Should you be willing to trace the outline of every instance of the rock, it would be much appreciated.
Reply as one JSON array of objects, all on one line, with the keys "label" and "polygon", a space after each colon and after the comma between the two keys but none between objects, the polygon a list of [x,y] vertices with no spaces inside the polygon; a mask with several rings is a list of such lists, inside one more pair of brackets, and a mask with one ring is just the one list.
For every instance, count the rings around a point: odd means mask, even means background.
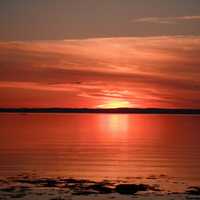
[{"label": "rock", "polygon": [[16,181],[20,183],[25,183],[30,184],[37,185],[45,187],[56,187],[56,186],[58,182],[56,179],[44,178],[40,178],[42,179],[20,179]]},{"label": "rock", "polygon": [[192,187],[189,187],[187,191],[186,192],[187,194],[194,195],[200,195],[200,187],[194,187],[196,186]]},{"label": "rock", "polygon": [[42,185],[45,187],[56,187],[57,183],[57,181],[52,179],[50,179],[46,180],[46,182]]},{"label": "rock", "polygon": [[3,192],[13,192],[17,189],[16,188],[12,186],[13,187],[1,188],[0,187],[0,191]]},{"label": "rock", "polygon": [[113,191],[113,189],[102,184],[96,184],[89,186],[89,188],[97,191],[101,194],[106,194],[114,192]]},{"label": "rock", "polygon": [[140,185],[134,184],[120,184],[116,186],[115,191],[121,194],[135,194],[137,192],[142,191],[146,191],[148,190],[148,186],[143,184],[138,184]]}]

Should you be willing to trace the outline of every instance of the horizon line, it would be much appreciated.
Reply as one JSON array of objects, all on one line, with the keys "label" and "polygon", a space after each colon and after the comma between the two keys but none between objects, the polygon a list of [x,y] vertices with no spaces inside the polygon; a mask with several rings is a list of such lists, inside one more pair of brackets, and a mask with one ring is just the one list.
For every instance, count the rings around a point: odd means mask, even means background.
[{"label": "horizon line", "polygon": [[109,108],[83,108],[55,107],[43,107],[35,108],[37,107],[31,108],[18,108],[11,107],[9,108],[0,108],[0,113],[92,113],[96,114],[101,113],[109,113],[113,114],[117,113],[122,114],[191,114],[200,115],[200,108],[149,108],[133,108],[129,107]]}]

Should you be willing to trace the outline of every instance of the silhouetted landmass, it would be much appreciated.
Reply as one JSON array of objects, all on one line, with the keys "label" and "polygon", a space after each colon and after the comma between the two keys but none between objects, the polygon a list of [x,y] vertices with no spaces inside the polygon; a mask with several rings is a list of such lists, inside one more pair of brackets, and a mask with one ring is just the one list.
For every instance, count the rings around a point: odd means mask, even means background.
[{"label": "silhouetted landmass", "polygon": [[107,109],[93,108],[0,108],[0,112],[3,113],[108,113],[131,114],[187,114],[200,115],[200,109],[178,109],[158,108],[111,108]]}]

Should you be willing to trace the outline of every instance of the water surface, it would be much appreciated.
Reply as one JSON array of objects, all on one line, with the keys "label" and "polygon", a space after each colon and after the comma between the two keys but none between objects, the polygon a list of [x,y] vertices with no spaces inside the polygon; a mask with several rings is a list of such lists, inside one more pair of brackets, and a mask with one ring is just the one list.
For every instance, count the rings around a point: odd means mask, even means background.
[{"label": "water surface", "polygon": [[19,114],[0,114],[0,176],[11,176],[23,173],[35,173],[41,176],[65,176],[79,178],[101,179],[105,178],[114,179],[130,177],[147,177],[153,175],[158,176],[162,174],[172,177],[178,177],[191,184],[200,183],[200,116],[158,115],[98,114],[29,114],[25,115]]}]

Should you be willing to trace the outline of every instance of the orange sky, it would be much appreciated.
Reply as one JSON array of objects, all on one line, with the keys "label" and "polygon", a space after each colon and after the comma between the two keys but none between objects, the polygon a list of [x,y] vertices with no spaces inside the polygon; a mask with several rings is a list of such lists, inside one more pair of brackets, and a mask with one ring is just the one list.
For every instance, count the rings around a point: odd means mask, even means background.
[{"label": "orange sky", "polygon": [[82,39],[70,40],[42,41],[0,42],[0,107],[98,107],[100,106],[107,107],[189,107],[200,108],[200,61],[199,57],[200,53],[200,36],[162,36],[158,37],[123,37]]}]

